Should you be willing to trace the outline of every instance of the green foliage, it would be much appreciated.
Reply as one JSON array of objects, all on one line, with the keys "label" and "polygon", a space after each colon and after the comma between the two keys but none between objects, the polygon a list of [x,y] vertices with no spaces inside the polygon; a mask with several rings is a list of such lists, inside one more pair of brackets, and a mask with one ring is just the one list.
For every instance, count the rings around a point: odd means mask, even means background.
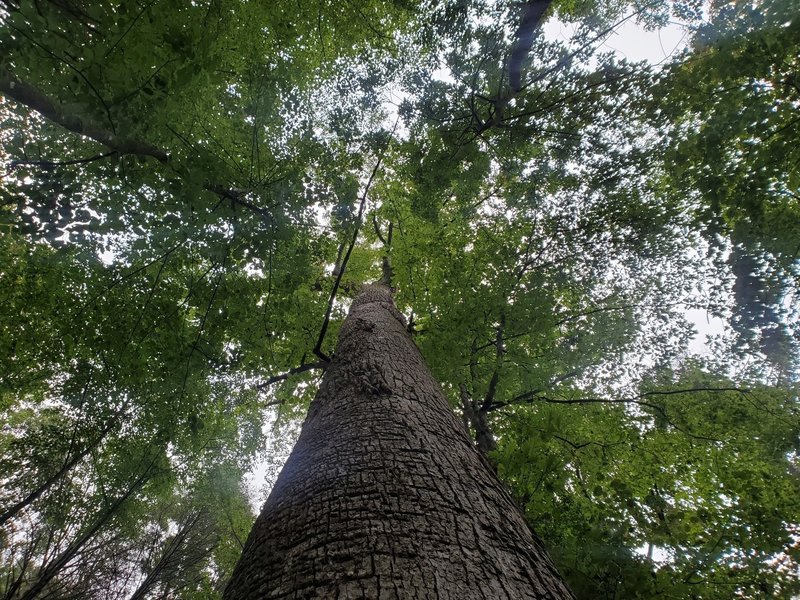
[{"label": "green foliage", "polygon": [[759,386],[740,392],[695,367],[679,373],[659,372],[653,380],[643,384],[636,402],[622,403],[618,397],[591,398],[574,389],[516,408],[498,420],[501,444],[498,457],[502,475],[525,505],[535,528],[550,544],[579,597],[612,598],[650,598],[666,593],[679,597],[715,598],[755,597],[768,592],[773,597],[790,597],[799,590],[794,571],[798,555],[796,535],[798,482],[795,474],[798,431],[797,390]]},{"label": "green foliage", "polygon": [[[518,93],[508,90],[507,63],[520,8],[506,3],[401,1],[265,3],[163,0],[156,2],[7,1],[0,10],[0,83],[11,77],[36,89],[41,99],[0,103],[0,157],[9,164],[0,181],[0,472],[3,558],[0,593],[11,600],[31,589],[57,597],[218,598],[253,520],[242,478],[262,461],[269,434],[262,424],[277,417],[276,432],[302,419],[319,379],[314,352],[335,283],[339,285],[321,352],[331,356],[341,321],[359,284],[381,277],[381,259],[390,257],[397,302],[421,351],[469,427],[489,426],[498,446],[492,458],[580,598],[678,598],[789,597],[798,592],[798,576],[796,327],[798,218],[797,19],[790,2],[712,3],[705,21],[696,2],[658,3],[636,8],[642,21],[653,27],[674,15],[697,23],[691,47],[681,60],[660,71],[597,52],[600,30],[632,7],[622,2],[556,2],[553,12],[582,20],[571,44],[536,38]],[[728,317],[733,334],[703,366],[687,357],[689,307]],[[308,367],[269,386],[260,384],[298,367]]]},{"label": "green foliage", "polygon": [[670,135],[664,138],[664,184],[666,192],[682,199],[711,244],[717,246],[733,245],[729,261],[736,277],[735,322],[742,344],[753,343],[783,372],[791,371],[796,350],[792,332],[782,323],[794,319],[781,304],[791,301],[793,282],[797,280],[797,240],[800,235],[798,131],[797,106],[800,94],[796,81],[798,67],[800,24],[790,2],[766,1],[756,6],[737,2],[714,6],[714,18],[696,33],[692,57],[664,72],[654,91],[659,126],[669,128]]}]

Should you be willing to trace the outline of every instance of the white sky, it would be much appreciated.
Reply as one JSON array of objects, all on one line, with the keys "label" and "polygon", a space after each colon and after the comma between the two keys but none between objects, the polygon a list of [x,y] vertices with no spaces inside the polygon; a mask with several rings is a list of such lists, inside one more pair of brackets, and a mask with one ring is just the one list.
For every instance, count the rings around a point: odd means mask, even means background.
[{"label": "white sky", "polygon": [[[637,61],[646,60],[654,64],[660,64],[682,49],[688,37],[686,30],[679,24],[673,22],[661,30],[647,31],[633,20],[629,20],[624,23],[598,47],[602,50],[612,50],[630,61]],[[544,37],[551,40],[568,41],[574,37],[577,28],[575,24],[563,22],[555,18],[551,18],[543,26]]]},{"label": "white sky", "polygon": [[[653,64],[663,64],[682,50],[689,38],[689,33],[681,24],[671,23],[662,29],[654,30],[646,30],[632,19],[624,23],[602,43],[597,46],[602,51],[611,50],[630,61],[647,61]],[[725,329],[725,321],[699,309],[687,310],[687,317],[694,326],[697,332],[689,345],[689,352],[693,354],[705,354],[709,353],[707,337],[722,334]],[[577,29],[576,24],[563,22],[555,18],[550,18],[543,26],[544,37],[550,40],[567,42],[575,36]]]}]

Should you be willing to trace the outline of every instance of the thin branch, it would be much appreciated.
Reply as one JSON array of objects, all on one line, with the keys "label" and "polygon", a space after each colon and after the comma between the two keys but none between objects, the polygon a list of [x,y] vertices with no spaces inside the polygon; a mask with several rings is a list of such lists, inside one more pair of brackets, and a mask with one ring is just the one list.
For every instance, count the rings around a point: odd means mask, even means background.
[{"label": "thin branch", "polygon": [[384,247],[387,246],[387,242],[381,233],[379,225],[377,218],[375,214],[372,214],[372,221],[374,230],[379,240],[380,240]]},{"label": "thin branch", "polygon": [[537,428],[537,431],[549,435],[553,438],[562,442],[569,446],[574,450],[579,450],[589,446],[595,445],[605,449],[609,445],[604,443],[595,441],[589,441],[580,443],[574,442],[567,438],[550,432],[544,429]]},{"label": "thin branch", "polygon": [[507,124],[511,121],[535,115],[536,114],[545,112],[560,104],[596,88],[608,84],[613,83],[636,74],[634,70],[624,72],[617,76],[604,79],[598,82],[592,83],[582,88],[569,93],[554,100],[546,105],[536,107],[535,109],[514,114],[504,118],[503,122]]},{"label": "thin branch", "polygon": [[11,161],[9,165],[12,168],[23,166],[36,166],[48,169],[62,166],[66,166],[78,164],[84,164],[100,160],[119,153],[116,149],[111,151],[85,158],[60,161],[53,161],[39,160],[35,161],[31,160],[23,160]]},{"label": "thin branch", "polygon": [[399,116],[398,116],[391,134],[386,144],[380,153],[366,185],[360,197],[359,208],[354,228],[353,235],[346,253],[341,264],[329,297],[325,315],[317,341],[312,353],[325,362],[330,362],[330,358],[322,350],[322,345],[328,328],[333,306],[345,269],[347,263],[356,243],[359,234],[368,193],[377,174],[381,166],[385,153],[389,146],[399,121]]},{"label": "thin branch", "polygon": [[[30,162],[26,161],[18,161],[11,165],[34,164],[46,167],[83,163],[107,157],[113,154],[147,156],[155,158],[163,163],[169,163],[169,155],[165,150],[140,140],[122,138],[91,121],[80,116],[65,111],[54,101],[34,87],[18,79],[5,69],[0,69],[0,91],[16,101],[70,131],[93,140],[106,146],[110,152],[89,158],[63,162],[47,161]],[[244,198],[247,191],[234,188],[227,188],[214,184],[206,184],[203,188],[226,198],[270,220],[272,216],[268,209],[259,207]],[[188,141],[181,138],[193,152],[195,150]]]},{"label": "thin branch", "polygon": [[248,191],[235,188],[226,188],[222,186],[214,184],[207,184],[203,188],[212,192],[262,216],[268,223],[272,222],[273,216],[269,209],[257,206],[244,198]]},{"label": "thin branch", "polygon": [[35,501],[46,492],[60,479],[79,463],[103,441],[108,433],[117,425],[118,420],[115,415],[100,432],[97,438],[88,443],[84,449],[68,458],[59,470],[53,474],[35,489],[29,493],[23,498],[14,504],[6,508],[0,516],[0,526],[13,517],[21,510]]},{"label": "thin branch", "polygon": [[155,78],[162,69],[169,64],[179,60],[176,58],[172,58],[165,61],[159,66],[135,89],[122,95],[116,97],[111,100],[112,106],[120,105],[143,90],[148,83]]},{"label": "thin branch", "polygon": [[144,13],[147,10],[157,1],[155,0],[151,0],[151,2],[145,5],[138,13],[130,22],[127,28],[111,47],[107,50],[104,56],[107,59],[111,54],[128,34],[139,19]]},{"label": "thin branch", "polygon": [[256,386],[257,390],[261,391],[275,383],[285,380],[294,375],[312,370],[319,369],[323,370],[327,368],[327,361],[318,361],[313,363],[305,363],[286,372],[281,374],[271,376],[265,381]]},{"label": "thin branch", "polygon": [[495,367],[487,389],[485,398],[479,410],[483,412],[488,412],[493,403],[499,378],[500,369],[503,363],[503,355],[505,351],[503,343],[503,336],[505,324],[505,314],[502,314],[500,323],[497,329],[495,343],[496,348],[495,357]]},{"label": "thin branch", "polygon": [[708,392],[736,392],[742,394],[748,394],[751,390],[745,388],[731,387],[693,387],[695,388],[690,388],[674,390],[658,391],[651,391],[642,393],[637,398],[660,395],[674,395],[687,393]]},{"label": "thin branch", "polygon": [[570,53],[560,59],[553,67],[544,70],[538,73],[527,83],[517,91],[520,92],[541,81],[551,74],[558,71],[567,65],[577,56],[597,41],[614,32],[620,26],[630,19],[637,16],[646,8],[653,5],[653,3],[640,8],[626,16],[602,31]]},{"label": "thin branch", "polygon": [[[532,402],[536,400],[543,400],[550,403],[569,404],[610,403],[614,404],[629,403],[651,405],[641,402],[643,398],[660,395],[675,395],[688,393],[709,392],[729,392],[748,393],[747,389],[732,387],[718,387],[704,388],[697,387],[684,389],[646,392],[631,398],[620,398],[616,399],[600,398],[554,399],[538,395],[545,389],[534,390],[520,394],[506,402],[496,402],[492,404],[493,409],[522,402]],[[554,381],[552,385],[575,375],[574,371]]]},{"label": "thin branch", "polygon": [[656,395],[673,395],[686,393],[709,392],[728,392],[732,391],[743,393],[748,391],[741,388],[729,387],[713,387],[711,388],[690,388],[675,390],[645,392],[635,397],[629,398],[605,398],[595,397],[573,398],[553,398],[539,395],[536,391],[519,395],[507,403],[495,402],[490,408],[494,409],[523,401],[530,403],[538,401],[554,404],[576,405],[581,404],[633,404],[647,408],[657,412],[664,418],[669,425],[678,431],[692,438],[712,442],[718,442],[722,440],[694,433],[671,420],[664,407],[641,399]]},{"label": "thin branch", "polygon": [[149,306],[161,279],[162,274],[170,257],[169,253],[164,256],[164,260],[161,262],[152,286],[151,287],[146,300],[139,312],[137,320],[128,337],[129,344],[133,340],[133,336],[143,320],[145,311]]},{"label": "thin branch", "polygon": [[145,270],[155,263],[166,259],[180,247],[187,243],[188,240],[183,240],[178,243],[159,256],[139,267],[132,269],[127,273],[118,277],[96,294],[79,309],[72,322],[76,322],[87,308],[94,305],[98,299],[106,294],[119,284]]},{"label": "thin branch", "polygon": [[220,271],[217,277],[211,292],[210,298],[199,324],[197,335],[194,342],[192,343],[190,351],[187,357],[186,366],[181,392],[179,398],[182,399],[186,391],[191,365],[191,360],[195,351],[199,350],[199,344],[205,329],[206,323],[217,294],[220,286],[225,276],[225,269],[227,261],[231,253],[231,248],[234,238],[231,238],[226,247],[226,250],[221,263],[217,263],[220,267]]}]

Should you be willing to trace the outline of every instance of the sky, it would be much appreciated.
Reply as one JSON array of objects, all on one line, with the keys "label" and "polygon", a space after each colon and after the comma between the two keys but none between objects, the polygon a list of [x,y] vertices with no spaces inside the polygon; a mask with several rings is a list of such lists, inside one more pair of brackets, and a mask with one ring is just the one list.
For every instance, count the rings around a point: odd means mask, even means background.
[{"label": "sky", "polygon": [[[689,35],[686,29],[679,23],[670,23],[666,27],[655,30],[647,30],[631,18],[626,21],[599,46],[600,50],[613,51],[629,61],[647,61],[653,64],[663,64],[676,55],[684,48]],[[686,316],[694,326],[697,332],[689,345],[689,352],[702,355],[708,353],[707,337],[721,335],[725,330],[725,320],[710,315],[707,311],[696,309],[689,309]],[[543,33],[546,39],[556,41],[568,41],[574,37],[577,28],[575,24],[564,22],[552,17],[543,26]]]},{"label": "sky", "polygon": [[[630,61],[637,61],[646,60],[654,64],[660,64],[674,55],[684,47],[688,35],[683,26],[677,23],[671,23],[664,28],[652,31],[648,31],[631,19],[624,23],[599,46],[601,50],[611,50]],[[546,39],[566,41],[571,39],[576,31],[576,25],[563,22],[556,18],[551,18],[543,26],[543,32]]]}]

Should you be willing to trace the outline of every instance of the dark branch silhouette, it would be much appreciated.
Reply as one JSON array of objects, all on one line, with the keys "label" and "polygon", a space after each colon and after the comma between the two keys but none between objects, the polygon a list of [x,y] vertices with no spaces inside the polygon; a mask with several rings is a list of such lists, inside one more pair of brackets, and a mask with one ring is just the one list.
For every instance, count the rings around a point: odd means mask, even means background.
[{"label": "dark branch silhouette", "polygon": [[43,116],[70,131],[97,141],[108,148],[121,154],[130,154],[153,157],[162,162],[167,162],[168,156],[164,150],[143,141],[122,138],[89,120],[65,111],[48,97],[37,89],[30,85],[16,78],[3,68],[0,72],[0,91],[9,97],[39,113]]},{"label": "dark branch silhouette", "polygon": [[520,25],[515,35],[516,41],[508,62],[509,74],[509,82],[512,93],[517,94],[522,88],[522,64],[530,51],[538,28],[543,15],[551,4],[551,0],[529,0],[524,6]]},{"label": "dark branch silhouette", "polygon": [[[86,117],[65,111],[59,104],[33,86],[15,77],[5,69],[0,69],[0,92],[19,103],[38,113],[47,119],[60,125],[70,132],[89,138],[107,147],[109,151],[89,158],[69,161],[15,161],[11,163],[12,167],[26,164],[48,168],[64,165],[86,163],[101,159],[114,154],[125,155],[132,155],[155,158],[162,163],[170,164],[170,157],[166,150],[140,140],[123,138],[97,124]],[[209,183],[204,186],[205,189],[259,214],[266,219],[271,219],[272,215],[268,209],[257,206],[245,198],[247,191]]]},{"label": "dark branch silhouette", "polygon": [[256,389],[260,391],[275,383],[285,380],[294,375],[308,371],[318,369],[325,369],[327,366],[327,362],[322,361],[311,363],[304,363],[297,367],[291,369],[284,373],[272,376],[263,382],[257,385]]},{"label": "dark branch silhouette", "polygon": [[22,166],[33,166],[40,167],[44,169],[50,169],[63,166],[67,166],[79,164],[84,164],[101,160],[119,153],[115,149],[111,151],[84,158],[60,161],[36,160],[21,160],[11,161],[9,166],[12,168]]},{"label": "dark branch silhouette", "polygon": [[338,271],[328,302],[325,315],[317,341],[312,353],[325,362],[330,362],[330,357],[325,354],[322,350],[322,345],[329,325],[330,317],[335,299],[337,293],[348,261],[357,240],[362,222],[367,196],[376,175],[381,165],[386,151],[390,143],[399,122],[399,115],[386,144],[381,151],[360,198],[359,208],[352,237],[346,253],[340,265],[337,265]]}]

